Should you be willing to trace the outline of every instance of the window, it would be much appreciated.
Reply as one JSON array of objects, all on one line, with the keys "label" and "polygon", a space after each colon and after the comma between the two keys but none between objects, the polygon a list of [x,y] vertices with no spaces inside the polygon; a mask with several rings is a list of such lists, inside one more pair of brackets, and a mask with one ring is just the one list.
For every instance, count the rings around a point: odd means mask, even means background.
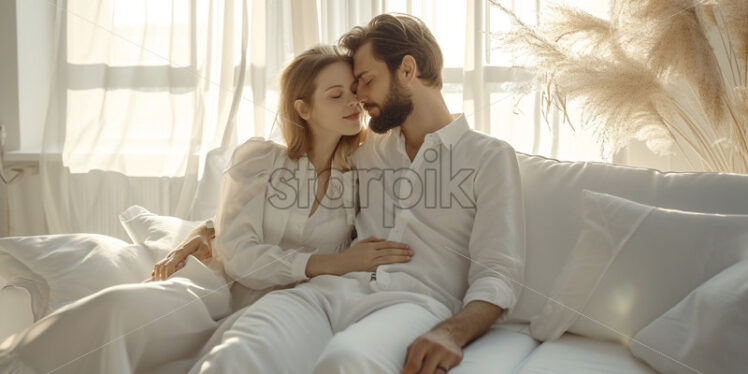
[{"label": "window", "polygon": [[[90,164],[99,157],[107,157],[128,169],[127,164],[150,164],[153,168],[146,175],[158,175],[164,170],[184,170],[184,154],[200,144],[200,151],[220,137],[218,123],[225,120],[216,114],[218,91],[233,88],[233,82],[225,82],[219,67],[227,63],[213,54],[230,49],[240,51],[241,11],[224,12],[223,6],[241,9],[242,0],[232,0],[222,4],[200,0],[165,1],[101,0],[101,6],[92,6],[84,0],[69,0],[65,21],[66,43],[62,49],[68,79],[64,87],[66,132],[82,142],[96,142],[96,153],[66,140],[63,158]],[[364,0],[352,2],[344,0],[317,0],[317,18],[321,43],[336,43],[339,36],[356,24],[365,24],[375,14],[395,11],[412,13],[425,21],[441,45],[445,59],[443,93],[451,112],[465,112],[471,124],[480,130],[508,141],[519,151],[572,160],[600,160],[599,149],[586,134],[574,134],[558,115],[551,114],[547,124],[541,114],[541,95],[534,91],[518,100],[512,88],[530,82],[531,75],[522,68],[522,58],[499,50],[491,34],[505,31],[509,25],[508,17],[486,0]],[[282,68],[293,55],[292,0],[248,1],[251,32],[242,98],[237,114],[238,142],[253,136],[276,136],[279,130],[273,127],[278,97],[277,79]],[[540,23],[546,0],[501,0],[502,4],[515,11],[526,23]],[[599,14],[607,12],[607,1],[591,0],[568,1]],[[236,77],[241,56],[234,52],[232,61]],[[220,17],[233,14],[233,23]],[[216,28],[216,24],[229,25],[226,29]]]}]

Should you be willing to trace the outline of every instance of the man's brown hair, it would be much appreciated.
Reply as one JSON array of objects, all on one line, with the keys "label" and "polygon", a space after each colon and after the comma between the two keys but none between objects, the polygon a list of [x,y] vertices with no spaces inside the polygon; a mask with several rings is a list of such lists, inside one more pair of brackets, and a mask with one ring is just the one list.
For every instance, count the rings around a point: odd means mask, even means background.
[{"label": "man's brown hair", "polygon": [[371,41],[374,57],[385,62],[392,74],[400,66],[404,56],[410,55],[415,59],[419,73],[418,78],[423,80],[430,86],[442,89],[441,71],[443,66],[443,56],[439,46],[431,32],[421,20],[411,15],[398,13],[389,13],[376,16],[365,27],[357,26],[341,37],[338,44],[349,52],[350,57],[362,46]]}]

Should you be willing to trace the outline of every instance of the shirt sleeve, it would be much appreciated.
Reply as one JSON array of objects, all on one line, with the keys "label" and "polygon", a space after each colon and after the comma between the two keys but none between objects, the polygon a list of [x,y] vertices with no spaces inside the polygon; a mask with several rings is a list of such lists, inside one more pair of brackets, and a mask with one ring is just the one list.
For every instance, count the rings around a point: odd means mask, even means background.
[{"label": "shirt sleeve", "polygon": [[264,289],[272,286],[285,285],[310,279],[306,276],[306,264],[312,253],[304,252],[290,248],[282,248],[275,244],[267,243],[263,228],[267,190],[277,157],[284,157],[278,145],[261,138],[252,138],[236,149],[229,166],[221,178],[219,202],[215,220],[216,237],[214,241],[214,256],[221,261],[226,275],[251,289]]},{"label": "shirt sleeve", "polygon": [[518,298],[523,280],[525,259],[525,230],[524,207],[518,163],[514,149],[505,142],[503,148],[493,147],[476,174],[474,186],[476,197],[476,213],[469,243],[471,262],[468,275],[469,287],[463,299],[463,306],[474,300],[485,301],[507,310],[513,308]]}]

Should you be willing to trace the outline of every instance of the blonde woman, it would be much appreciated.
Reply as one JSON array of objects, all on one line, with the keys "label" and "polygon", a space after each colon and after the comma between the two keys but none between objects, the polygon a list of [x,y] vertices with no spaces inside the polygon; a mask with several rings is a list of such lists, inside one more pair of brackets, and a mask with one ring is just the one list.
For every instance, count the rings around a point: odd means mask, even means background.
[{"label": "blonde woman", "polygon": [[[349,248],[355,212],[355,179],[349,159],[364,138],[360,104],[353,91],[354,79],[350,60],[332,47],[320,46],[300,54],[287,66],[282,75],[279,120],[287,146],[258,138],[251,139],[237,148],[222,181],[216,223],[215,257],[193,252],[179,271],[170,274],[186,255],[183,248],[164,259],[154,273],[155,282],[110,287],[67,306],[37,322],[26,330],[3,342],[0,348],[0,373],[32,373],[132,372],[185,373],[192,365],[198,352],[233,308],[229,304],[230,295],[239,295],[238,305],[244,306],[273,289],[284,288],[323,274],[337,275],[360,271],[373,271],[381,264],[409,261],[412,253],[404,244],[371,238],[364,239]],[[225,280],[236,281],[230,293]]]}]

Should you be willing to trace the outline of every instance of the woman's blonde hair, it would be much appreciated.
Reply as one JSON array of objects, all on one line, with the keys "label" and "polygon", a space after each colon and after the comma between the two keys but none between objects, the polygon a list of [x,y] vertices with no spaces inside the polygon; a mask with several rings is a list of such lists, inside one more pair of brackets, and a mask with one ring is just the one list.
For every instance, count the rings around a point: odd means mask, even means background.
[{"label": "woman's blonde hair", "polygon": [[[351,58],[343,54],[334,46],[320,45],[305,51],[293,59],[283,71],[280,80],[280,94],[278,112],[277,116],[287,148],[288,155],[291,159],[296,160],[307,152],[310,146],[311,132],[308,124],[294,108],[294,102],[300,99],[309,105],[313,105],[313,94],[316,89],[315,79],[322,69],[336,62],[345,62],[352,65]],[[350,157],[366,137],[366,128],[362,126],[362,130],[357,135],[342,136],[334,152],[333,159],[333,167],[346,171],[351,169]]]}]

